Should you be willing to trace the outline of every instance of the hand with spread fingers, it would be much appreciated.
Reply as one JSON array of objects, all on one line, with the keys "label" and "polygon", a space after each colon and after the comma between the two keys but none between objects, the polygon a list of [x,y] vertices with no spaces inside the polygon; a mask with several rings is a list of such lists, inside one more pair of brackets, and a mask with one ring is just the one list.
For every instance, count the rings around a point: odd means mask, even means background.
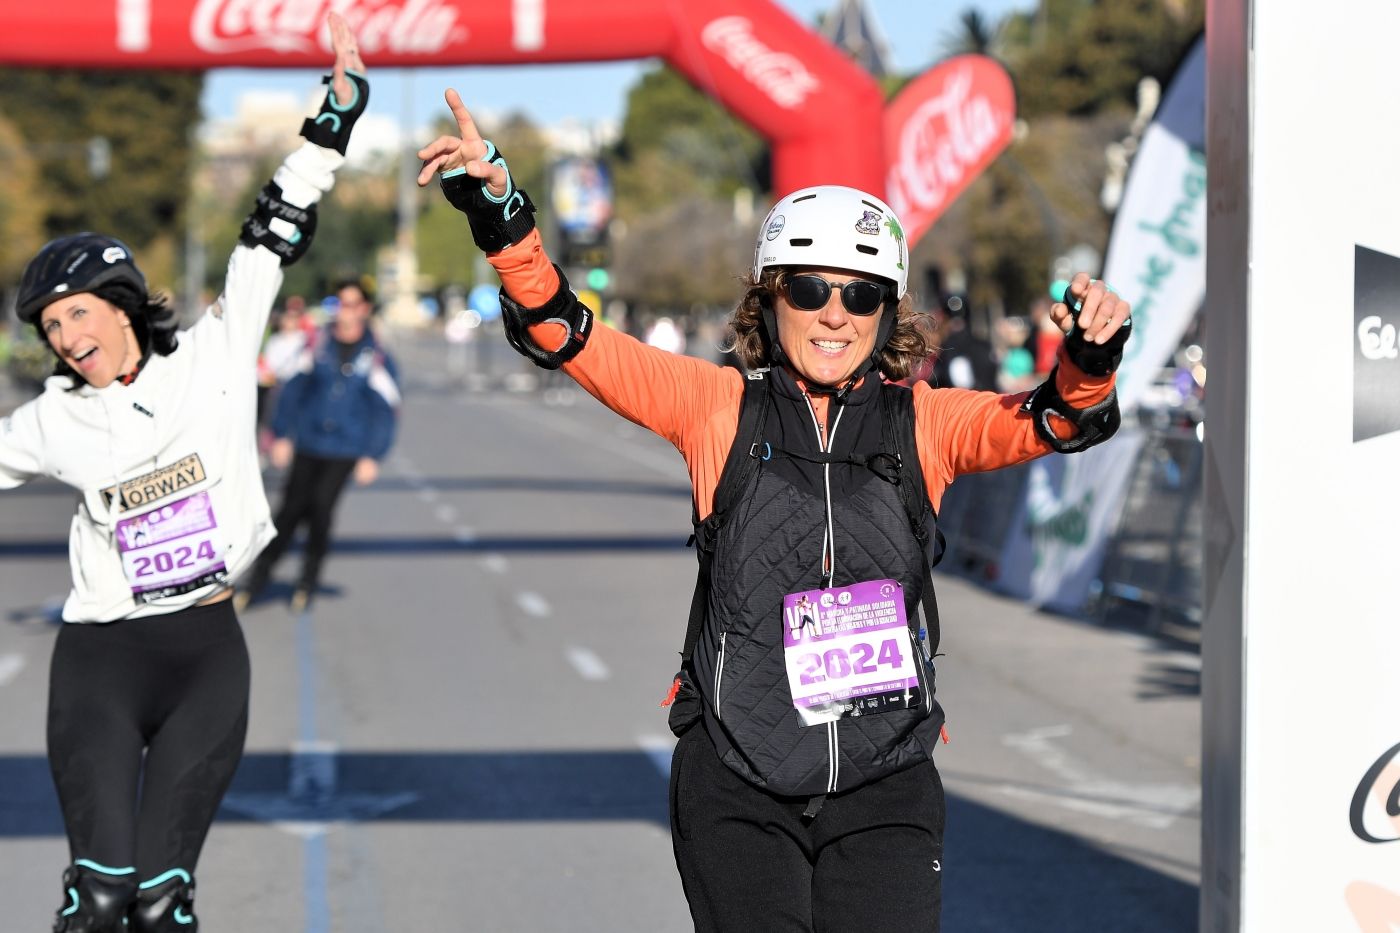
[{"label": "hand with spread fingers", "polygon": [[460,137],[442,136],[419,151],[417,156],[424,161],[417,180],[420,187],[428,185],[434,173],[448,174],[460,169],[473,178],[482,179],[489,192],[497,198],[504,198],[508,189],[508,173],[504,164],[487,160],[488,154],[495,155],[495,150],[481,135],[470,113],[455,90],[449,88],[445,93],[445,99],[458,125]]},{"label": "hand with spread fingers", "polygon": [[515,186],[504,155],[488,140],[483,138],[470,113],[455,90],[447,89],[445,99],[459,128],[460,136],[441,136],[418,152],[423,164],[417,179],[420,186],[426,185],[435,173],[439,174],[444,195],[451,204],[467,216],[475,244],[486,254],[495,253],[521,240],[535,228],[533,204],[526,193]]}]

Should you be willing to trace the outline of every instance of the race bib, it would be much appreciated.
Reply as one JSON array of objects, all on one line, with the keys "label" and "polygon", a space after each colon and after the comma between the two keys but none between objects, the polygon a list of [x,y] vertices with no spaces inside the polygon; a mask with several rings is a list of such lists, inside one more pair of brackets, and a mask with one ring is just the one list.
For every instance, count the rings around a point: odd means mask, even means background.
[{"label": "race bib", "polygon": [[914,708],[922,703],[915,653],[908,629],[902,586],[894,580],[876,580],[823,590],[815,590],[785,595],[783,607],[785,663],[793,702],[803,725],[815,725],[858,716]]},{"label": "race bib", "polygon": [[117,540],[124,571],[137,602],[145,602],[193,591],[213,583],[226,581],[225,548],[220,542],[217,523],[207,492],[199,492],[139,516],[119,521],[117,525]]}]

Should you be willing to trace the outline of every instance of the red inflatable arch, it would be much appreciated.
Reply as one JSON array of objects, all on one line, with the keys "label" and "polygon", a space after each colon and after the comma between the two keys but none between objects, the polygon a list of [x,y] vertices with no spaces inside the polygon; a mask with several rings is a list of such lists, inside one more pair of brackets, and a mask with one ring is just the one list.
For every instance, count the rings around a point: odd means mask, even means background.
[{"label": "red inflatable arch", "polygon": [[356,33],[370,67],[511,64],[631,59],[661,56],[772,142],[775,186],[780,192],[813,183],[839,182],[883,193],[886,172],[882,126],[883,96],[873,79],[840,52],[768,0],[258,0],[41,0],[9,3],[0,37],[0,65],[208,69],[216,67],[325,67],[330,45],[323,23],[328,9],[340,10]]}]

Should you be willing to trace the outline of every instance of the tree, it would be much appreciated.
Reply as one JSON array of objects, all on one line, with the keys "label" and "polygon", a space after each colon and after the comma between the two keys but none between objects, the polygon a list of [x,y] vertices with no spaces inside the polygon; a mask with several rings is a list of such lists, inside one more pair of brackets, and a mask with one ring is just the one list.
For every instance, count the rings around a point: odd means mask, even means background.
[{"label": "tree", "polygon": [[[152,282],[173,281],[174,244],[182,241],[183,207],[188,188],[192,131],[200,119],[199,100],[203,78],[199,73],[0,69],[0,110],[16,125],[28,151],[40,163],[48,196],[44,201],[44,236],[51,237],[88,229],[116,235],[134,248]],[[105,139],[108,165],[102,174],[102,143],[94,153],[89,143]]]},{"label": "tree", "polygon": [[1037,11],[1010,16],[1004,31],[1007,58],[1017,83],[1020,114],[1027,118],[1048,114],[1090,115],[1116,107],[1133,107],[1138,80],[1148,75],[1166,83],[1188,44],[1202,30],[1204,14],[1202,0],[1043,0]]},{"label": "tree", "polygon": [[6,167],[0,175],[0,283],[17,282],[26,263],[46,241],[43,225],[44,203],[39,184],[39,174],[35,158],[28,153],[23,139],[10,121],[0,118],[0,164]]},{"label": "tree", "polygon": [[946,36],[942,44],[942,52],[944,56],[968,54],[994,55],[996,47],[999,28],[997,24],[990,23],[979,9],[969,8],[959,15],[960,28]]},{"label": "tree", "polygon": [[647,73],[630,90],[620,138],[611,158],[617,190],[617,214],[629,222],[681,199],[698,195],[726,199],[740,188],[767,190],[767,144],[754,131],[739,123],[722,105],[693,87],[673,69],[664,66]]},{"label": "tree", "polygon": [[734,200],[750,200],[769,188],[768,148],[765,141],[669,67],[657,67],[631,88],[619,141],[610,156],[616,191],[616,213],[626,234],[615,241],[614,294],[634,304],[683,315],[696,305],[732,305],[742,289],[738,280],[751,250],[751,229],[735,230]]},{"label": "tree", "polygon": [[[393,240],[394,229],[395,190],[393,177],[378,173],[359,172],[347,167],[338,171],[334,193],[318,202],[316,230],[311,247],[298,262],[286,268],[282,293],[303,295],[311,304],[328,294],[337,281],[373,276],[375,256],[384,244]],[[204,283],[211,294],[220,290],[226,274],[224,263],[238,241],[244,219],[253,208],[257,194],[281,160],[264,160],[251,171],[249,185],[235,198],[229,200],[235,207],[200,199],[208,212],[203,217],[204,246],[207,258]]]},{"label": "tree", "polygon": [[637,306],[684,316],[695,306],[733,306],[743,292],[741,277],[752,257],[751,229],[737,229],[729,205],[695,194],[662,206],[629,225],[628,234],[617,246],[614,270],[615,295]]}]

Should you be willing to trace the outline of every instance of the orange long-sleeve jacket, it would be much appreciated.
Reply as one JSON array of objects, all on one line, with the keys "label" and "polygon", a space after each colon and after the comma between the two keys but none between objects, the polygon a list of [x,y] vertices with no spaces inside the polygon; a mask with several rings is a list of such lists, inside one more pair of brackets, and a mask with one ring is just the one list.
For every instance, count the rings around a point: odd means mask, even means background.
[{"label": "orange long-sleeve jacket", "polygon": [[[703,520],[712,511],[714,493],[737,430],[744,378],[738,370],[654,348],[599,323],[578,355],[562,368],[586,390],[615,412],[669,440],[680,451],[689,469],[697,515]],[[913,387],[917,449],[930,501],[936,510],[948,485],[958,476],[1018,464],[1050,452],[1050,446],[1036,434],[1032,417],[1018,410],[1030,393],[1011,394],[933,387],[920,382]],[[557,293],[560,280],[542,246],[538,231],[532,231],[524,240],[487,257],[500,276],[507,295],[526,308],[541,307]],[[1064,400],[1079,409],[1104,401],[1112,389],[1114,377],[1091,377],[1071,363],[1062,345],[1058,353],[1057,389]],[[551,350],[561,345],[567,334],[558,323],[532,325],[529,335],[540,347]],[[817,394],[810,397],[817,418],[825,422],[828,398]],[[1066,423],[1055,427],[1062,437],[1072,436],[1074,429]]]}]

